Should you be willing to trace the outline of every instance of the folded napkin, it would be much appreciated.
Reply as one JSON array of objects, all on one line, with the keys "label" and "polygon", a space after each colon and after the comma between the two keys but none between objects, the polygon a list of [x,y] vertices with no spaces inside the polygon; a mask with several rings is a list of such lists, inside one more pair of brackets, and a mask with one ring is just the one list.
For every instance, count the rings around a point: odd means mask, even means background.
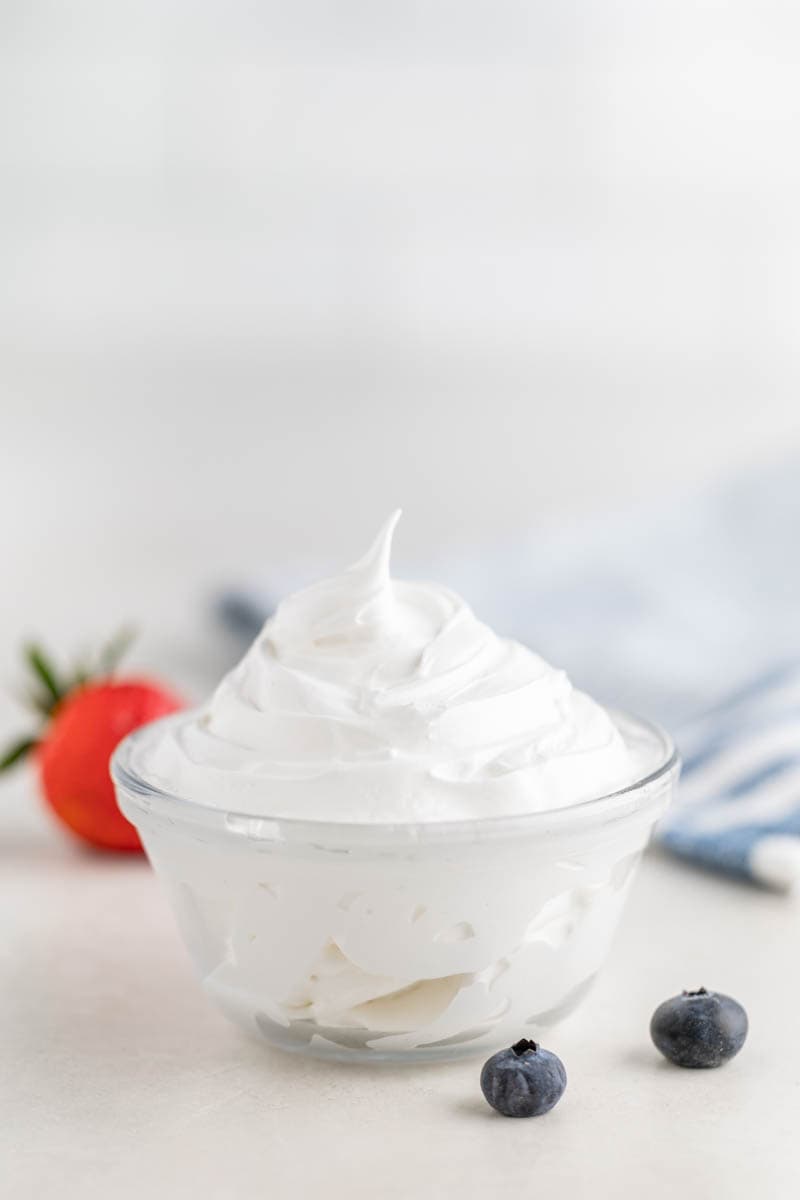
[{"label": "folded napkin", "polygon": [[[790,460],[699,494],[643,506],[635,513],[608,514],[564,528],[518,533],[501,543],[443,555],[428,564],[398,565],[398,576],[437,578],[462,594],[486,623],[530,645],[567,670],[575,683],[604,703],[661,721],[674,734],[686,762],[677,802],[659,831],[663,845],[681,856],[759,883],[786,889],[800,880],[800,553],[800,465]],[[225,622],[248,638],[254,636],[278,597],[324,573],[325,563],[316,570],[283,571],[248,588],[232,589],[218,606]]]},{"label": "folded napkin", "polygon": [[680,743],[684,763],[677,801],[660,824],[658,836],[662,844],[674,853],[722,871],[779,889],[789,889],[800,881],[800,664],[794,663],[768,672],[704,716],[681,730]]}]

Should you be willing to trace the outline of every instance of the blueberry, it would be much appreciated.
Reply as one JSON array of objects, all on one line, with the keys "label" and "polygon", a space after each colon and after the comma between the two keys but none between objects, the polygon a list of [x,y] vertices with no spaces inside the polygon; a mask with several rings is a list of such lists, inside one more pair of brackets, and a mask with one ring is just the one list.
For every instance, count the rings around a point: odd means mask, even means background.
[{"label": "blueberry", "polygon": [[679,1066],[687,1068],[708,1068],[717,1067],[733,1058],[743,1046],[748,1032],[748,1020],[744,1008],[730,997],[701,988],[696,991],[687,991],[664,1002],[656,1010],[651,1020],[650,1031],[653,1042],[667,1059]]},{"label": "blueberry", "polygon": [[528,1117],[541,1115],[552,1109],[564,1093],[567,1080],[565,1069],[560,1059],[552,1053],[541,1048],[533,1041],[522,1039],[510,1048],[500,1051],[487,1060],[482,1069],[480,1082],[483,1093],[489,1105],[507,1117]]}]

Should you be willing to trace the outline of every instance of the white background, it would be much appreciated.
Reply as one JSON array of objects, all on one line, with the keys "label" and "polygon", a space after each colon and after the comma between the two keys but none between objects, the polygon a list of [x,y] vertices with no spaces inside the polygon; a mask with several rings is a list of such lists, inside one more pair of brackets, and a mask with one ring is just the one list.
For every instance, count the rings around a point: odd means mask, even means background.
[{"label": "white background", "polygon": [[[175,677],[194,695],[233,653],[207,616],[213,589],[306,555],[333,569],[360,551],[385,512],[399,502],[407,509],[398,549],[409,558],[682,490],[785,454],[799,444],[800,17],[794,5],[774,2],[378,3],[264,3],[152,0],[117,4],[0,2],[0,675],[14,684],[19,639],[39,632],[66,653],[133,618],[144,631],[133,661]],[[303,1069],[299,1084],[279,1058],[265,1070],[196,997],[169,922],[146,874],[87,865],[48,828],[24,779],[12,787],[0,829],[9,869],[7,1001],[18,1056],[8,1062],[14,1196],[87,1195],[90,1177],[122,1198],[125,1163],[137,1164],[152,1194],[177,1169],[194,1199],[232,1195],[298,1195],[313,1184],[341,1194],[434,1196],[432,1172],[449,1169],[436,1132],[462,1146],[453,1177],[464,1197],[537,1184],[519,1163],[536,1141],[551,1195],[718,1195],[797,1194],[779,1114],[790,1109],[799,1078],[796,1057],[780,1066],[782,959],[797,922],[790,908],[650,862],[599,1001],[567,1039],[577,1080],[550,1144],[539,1128],[473,1126],[474,1079],[466,1067],[409,1084]],[[662,994],[696,982],[705,962],[761,1016],[761,1038],[738,1078],[664,1079],[628,1048]],[[686,927],[707,914],[683,961],[690,979],[674,978]],[[366,1178],[346,1150],[357,1126],[365,1139]],[[12,732],[22,715],[2,699],[0,733]],[[611,1159],[610,1143],[631,1127],[630,1153]],[[743,929],[760,975],[741,961]],[[399,1129],[399,1160],[380,1155]],[[117,916],[94,920],[113,893]],[[657,916],[663,957],[650,940]],[[169,995],[147,983],[152,968]]]},{"label": "white background", "polygon": [[800,19],[793,5],[776,3],[445,3],[301,2],[297,4],[155,0],[113,5],[6,0],[0,7],[0,263],[0,494],[4,673],[22,630],[40,630],[67,646],[132,616],[148,629],[190,619],[202,587],[268,568],[303,549],[330,567],[359,550],[390,506],[407,509],[398,551],[420,559],[433,549],[693,485],[800,443],[797,340],[800,183]]}]

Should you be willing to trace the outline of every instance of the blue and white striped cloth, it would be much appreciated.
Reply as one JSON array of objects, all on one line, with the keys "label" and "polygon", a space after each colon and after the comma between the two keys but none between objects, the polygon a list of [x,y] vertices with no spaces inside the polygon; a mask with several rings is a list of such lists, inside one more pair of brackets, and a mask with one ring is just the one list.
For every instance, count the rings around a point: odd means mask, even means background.
[{"label": "blue and white striped cloth", "polygon": [[660,842],[674,853],[721,871],[783,890],[800,881],[800,662],[767,672],[678,734],[684,763],[677,801],[659,827]]},{"label": "blue and white striped cloth", "polygon": [[[791,460],[703,494],[547,532],[517,533],[507,542],[422,564],[403,563],[403,528],[396,539],[398,577],[438,578],[465,596],[482,620],[530,645],[567,670],[575,683],[604,703],[658,720],[674,734],[685,763],[677,801],[658,832],[662,845],[682,857],[752,882],[787,890],[800,879],[800,463]],[[278,596],[342,564],[322,562],[273,574],[254,587],[231,591],[219,605],[226,624],[252,638]]]}]

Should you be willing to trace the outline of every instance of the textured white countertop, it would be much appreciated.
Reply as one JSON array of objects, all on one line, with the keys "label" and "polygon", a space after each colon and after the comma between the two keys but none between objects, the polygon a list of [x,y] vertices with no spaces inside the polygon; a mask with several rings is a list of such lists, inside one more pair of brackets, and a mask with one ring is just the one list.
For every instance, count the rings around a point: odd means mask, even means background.
[{"label": "textured white countertop", "polygon": [[[713,879],[654,854],[645,861],[606,972],[584,1007],[549,1039],[568,1067],[569,1087],[559,1107],[542,1120],[509,1121],[490,1112],[477,1087],[480,1060],[412,1068],[345,1067],[289,1057],[249,1039],[211,1009],[193,978],[164,898],[146,863],[86,854],[61,837],[40,812],[26,779],[3,789],[0,835],[3,879],[0,1126],[2,1194],[14,1200],[69,1198],[108,1200],[309,1197],[462,1197],[506,1196],[696,1198],[795,1197],[800,1187],[796,1129],[800,1084],[800,1045],[795,1035],[800,968],[797,903]],[[751,1017],[751,1036],[739,1058],[718,1072],[684,1072],[662,1062],[647,1038],[648,1019],[657,1002],[676,991],[701,984],[728,991],[744,1002]]]}]

